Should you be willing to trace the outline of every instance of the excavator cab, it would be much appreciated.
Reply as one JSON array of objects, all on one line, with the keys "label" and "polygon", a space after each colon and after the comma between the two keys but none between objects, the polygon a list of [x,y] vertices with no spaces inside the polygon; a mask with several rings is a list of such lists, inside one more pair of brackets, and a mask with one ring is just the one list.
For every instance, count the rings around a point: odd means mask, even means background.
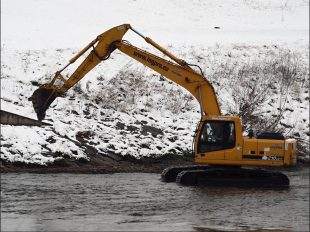
[{"label": "excavator cab", "polygon": [[235,164],[227,163],[225,162],[233,159],[240,160],[241,155],[240,151],[242,142],[242,135],[241,123],[238,117],[230,116],[214,116],[212,117],[204,116],[198,128],[198,132],[195,137],[195,162],[202,164],[227,165],[234,165],[239,166]]},{"label": "excavator cab", "polygon": [[220,150],[233,148],[235,146],[236,140],[235,129],[234,122],[230,121],[216,121],[212,120],[214,121],[205,121],[202,127],[199,138],[198,145],[198,153],[202,153],[203,154],[207,152],[217,151]]},{"label": "excavator cab", "polygon": [[201,164],[235,166],[292,166],[296,164],[296,139],[287,139],[283,136],[277,136],[271,137],[269,132],[266,136],[262,136],[267,133],[260,134],[256,137],[241,136],[243,134],[241,121],[239,117],[231,116],[226,116],[210,117],[204,116],[198,128],[195,140],[195,162]]}]

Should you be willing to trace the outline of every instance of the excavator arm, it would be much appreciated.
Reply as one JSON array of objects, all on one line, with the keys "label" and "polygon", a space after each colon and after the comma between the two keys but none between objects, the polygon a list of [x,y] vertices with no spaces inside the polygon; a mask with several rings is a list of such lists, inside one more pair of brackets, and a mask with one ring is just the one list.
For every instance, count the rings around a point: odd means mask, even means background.
[{"label": "excavator arm", "polygon": [[[124,24],[113,28],[101,34],[71,59],[67,65],[60,70],[56,72],[54,77],[51,82],[40,86],[33,94],[30,99],[32,102],[36,113],[39,120],[44,119],[46,111],[54,100],[58,97],[63,95],[97,65],[102,61],[108,59],[113,51],[117,49],[141,63],[145,65],[186,89],[197,99],[200,104],[202,114],[210,116],[217,116],[221,115],[220,109],[214,89],[207,79],[202,75],[193,70],[187,62],[178,58],[149,38],[144,36],[133,28],[128,24]],[[130,29],[139,35],[147,42],[175,62],[164,59],[139,48],[132,45],[122,39],[125,34]],[[68,79],[64,78],[61,74],[61,72],[92,48],[92,50],[85,59],[78,67]]]}]

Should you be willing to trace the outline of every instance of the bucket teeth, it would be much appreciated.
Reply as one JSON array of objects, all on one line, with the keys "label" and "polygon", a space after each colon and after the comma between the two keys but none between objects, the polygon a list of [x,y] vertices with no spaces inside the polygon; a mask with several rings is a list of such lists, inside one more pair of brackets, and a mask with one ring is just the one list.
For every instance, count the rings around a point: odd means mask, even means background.
[{"label": "bucket teeth", "polygon": [[31,97],[30,96],[29,100],[32,101],[33,107],[37,115],[38,120],[41,121],[45,118],[46,112],[46,111],[54,100],[55,100],[58,95],[56,91],[53,89],[48,88],[44,87],[40,87],[39,89],[35,90]]}]

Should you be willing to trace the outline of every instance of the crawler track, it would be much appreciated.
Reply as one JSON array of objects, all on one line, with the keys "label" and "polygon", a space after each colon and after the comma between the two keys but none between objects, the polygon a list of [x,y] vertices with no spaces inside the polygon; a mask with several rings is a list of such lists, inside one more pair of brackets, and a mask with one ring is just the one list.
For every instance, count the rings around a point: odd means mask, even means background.
[{"label": "crawler track", "polygon": [[172,167],[165,169],[162,173],[162,181],[167,182],[175,182],[182,185],[187,186],[207,186],[240,187],[250,187],[273,188],[284,188],[289,187],[289,180],[287,176],[280,172],[273,171],[269,171],[261,169],[240,168],[236,167],[220,167],[202,166],[196,165],[198,166],[192,166]]}]

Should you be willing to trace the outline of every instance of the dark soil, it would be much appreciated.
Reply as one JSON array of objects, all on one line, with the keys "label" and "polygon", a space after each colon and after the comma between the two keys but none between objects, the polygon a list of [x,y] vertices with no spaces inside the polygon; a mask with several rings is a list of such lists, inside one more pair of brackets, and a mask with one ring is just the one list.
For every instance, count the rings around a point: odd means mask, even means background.
[{"label": "dark soil", "polygon": [[109,173],[143,172],[150,173],[161,173],[163,169],[172,166],[188,165],[193,164],[193,158],[188,156],[174,155],[167,155],[157,158],[145,158],[137,159],[132,156],[121,156],[113,154],[111,155],[93,154],[90,158],[90,160],[81,159],[77,160],[68,158],[60,160],[45,166],[34,164],[29,164],[18,162],[13,163],[4,161],[0,161],[1,173],[19,172],[24,173],[86,173],[84,174]]}]

